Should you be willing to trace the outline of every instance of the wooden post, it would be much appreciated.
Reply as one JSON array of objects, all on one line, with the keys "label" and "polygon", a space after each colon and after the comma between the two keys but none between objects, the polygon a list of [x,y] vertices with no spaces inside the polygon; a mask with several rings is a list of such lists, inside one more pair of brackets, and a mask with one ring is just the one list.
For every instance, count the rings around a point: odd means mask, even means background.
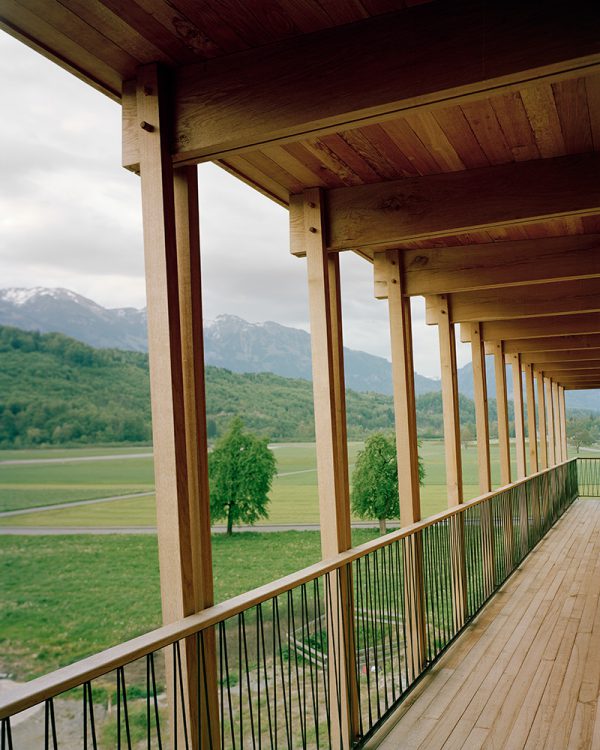
[{"label": "wooden post", "polygon": [[535,394],[533,365],[529,364],[525,366],[526,393],[527,405],[527,419],[529,442],[528,441],[529,453],[529,473],[533,474],[538,472],[537,424],[536,423],[536,413]]},{"label": "wooden post", "polygon": [[[489,432],[489,422],[485,354],[485,348],[480,325],[475,322],[469,325],[470,331],[473,376],[477,439],[479,491],[482,495],[492,490],[491,478]],[[491,502],[481,504],[481,523],[482,555],[484,570],[484,583],[486,597],[492,593],[495,583],[495,560],[492,509]]]},{"label": "wooden post", "polygon": [[479,490],[483,494],[491,491],[491,478],[489,440],[489,426],[487,384],[485,360],[485,349],[479,324],[473,322],[470,326],[473,377],[474,381],[474,396],[476,420],[478,459]]},{"label": "wooden post", "polygon": [[515,427],[517,470],[517,478],[522,480],[527,474],[526,466],[525,449],[524,418],[523,397],[521,364],[519,354],[506,355],[512,370],[513,387],[514,421]]},{"label": "wooden post", "polygon": [[[427,299],[427,306],[431,309],[438,326],[440,354],[446,473],[448,507],[452,507],[463,503],[461,445],[455,330],[451,320],[447,295],[435,295]],[[452,518],[450,538],[453,588],[453,617],[455,628],[460,629],[465,622],[466,612],[466,568],[463,519],[462,513]]]},{"label": "wooden post", "polygon": [[546,402],[544,384],[543,372],[538,369],[535,373],[537,392],[537,409],[539,429],[539,443],[540,447],[539,454],[539,470],[546,470],[548,466],[547,423],[546,416]]},{"label": "wooden post", "polygon": [[[399,497],[401,525],[406,526],[421,520],[420,491],[417,436],[410,298],[404,296],[404,288],[399,251],[374,254],[375,296],[380,299],[388,298],[391,344],[392,376],[394,398]],[[407,619],[407,661],[410,682],[422,671],[425,661],[425,612],[421,535],[410,535],[402,546],[403,551],[405,608]]]},{"label": "wooden post", "polygon": [[547,420],[548,430],[548,453],[549,465],[552,466],[556,465],[557,461],[556,453],[555,432],[554,407],[553,403],[552,380],[549,378],[544,377],[544,381],[546,392]]},{"label": "wooden post", "polygon": [[568,454],[567,428],[566,415],[565,388],[561,386],[559,388],[559,409],[561,425],[562,450],[563,460],[568,460]]},{"label": "wooden post", "polygon": [[[213,589],[208,482],[208,460],[206,436],[198,207],[196,168],[190,167],[174,173],[168,146],[167,118],[163,72],[154,64],[139,69],[137,88],[138,119],[145,124],[139,134],[141,180],[147,298],[148,332],[158,536],[163,622],[170,623],[213,604]],[[182,647],[182,678],[187,709],[188,730],[191,748],[219,745],[216,663],[213,632],[208,632],[205,639],[203,664],[198,658],[195,639],[189,639]],[[183,728],[179,717],[173,737],[182,734]],[[210,715],[211,738],[208,734],[207,710]]]},{"label": "wooden post", "polygon": [[511,470],[510,447],[507,392],[506,383],[506,374],[503,345],[502,341],[495,341],[490,344],[493,349],[496,387],[496,397],[497,415],[501,486],[505,486],[511,482]]},{"label": "wooden post", "polygon": [[562,460],[561,426],[559,408],[558,385],[553,379],[552,382],[552,404],[554,428],[554,441],[555,463],[559,464]]},{"label": "wooden post", "polygon": [[[327,254],[324,238],[322,195],[320,189],[311,189],[304,192],[304,232],[307,263],[313,371],[313,383],[322,556],[328,558],[351,547],[351,537],[342,330],[338,254]],[[331,595],[334,605],[328,613],[328,640],[331,689],[329,695],[333,745],[349,748],[357,733],[358,705],[356,694],[354,632],[351,569],[341,569],[339,578],[331,577]]]}]

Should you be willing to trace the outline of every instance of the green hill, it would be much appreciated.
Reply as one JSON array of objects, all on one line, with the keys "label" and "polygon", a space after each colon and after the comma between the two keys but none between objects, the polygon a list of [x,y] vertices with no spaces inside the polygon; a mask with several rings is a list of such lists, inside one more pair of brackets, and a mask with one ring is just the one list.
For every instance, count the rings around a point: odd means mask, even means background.
[{"label": "green hill", "polygon": [[[145,442],[151,440],[148,364],[146,353],[93,348],[60,334],[41,334],[8,327],[0,327],[0,446],[5,448],[31,445],[118,442]],[[281,377],[271,374],[237,374],[224,369],[208,367],[206,371],[208,433],[213,436],[221,432],[234,415],[241,415],[249,427],[276,440],[309,439],[314,438],[312,386],[308,381]],[[347,398],[350,437],[362,437],[372,430],[390,428],[394,422],[391,397],[373,393],[349,392]]]},{"label": "green hill", "polygon": [[[60,334],[43,334],[0,325],[0,448],[63,444],[89,444],[151,441],[148,362],[146,353],[108,349],[96,349]],[[312,385],[308,380],[287,378],[268,373],[238,374],[225,369],[209,366],[206,370],[207,414],[209,438],[219,435],[234,416],[242,416],[249,428],[274,440],[312,440],[314,436]],[[348,437],[352,439],[361,439],[374,430],[391,429],[395,423],[391,396],[347,390]],[[440,391],[417,397],[417,418],[419,435],[424,438],[441,437],[443,433],[442,402]],[[461,422],[474,429],[474,404],[469,398],[460,394]],[[491,436],[496,434],[495,402],[489,400]]]}]

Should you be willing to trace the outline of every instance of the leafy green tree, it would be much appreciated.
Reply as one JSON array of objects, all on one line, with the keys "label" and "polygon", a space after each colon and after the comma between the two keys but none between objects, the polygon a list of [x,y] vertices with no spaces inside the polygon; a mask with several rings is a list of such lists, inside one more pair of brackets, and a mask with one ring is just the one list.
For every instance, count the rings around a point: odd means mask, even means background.
[{"label": "leafy green tree", "polygon": [[[387,529],[386,520],[399,518],[398,474],[395,437],[379,432],[373,434],[366,440],[364,448],[358,454],[354,471],[352,475],[352,508],[355,514],[362,518],[378,519],[381,534],[385,534]],[[423,463],[419,457],[419,481],[422,486],[425,474]]]},{"label": "leafy green tree", "polygon": [[244,431],[242,419],[236,417],[231,423],[227,432],[217,442],[209,458],[209,469],[211,505],[211,515],[213,520],[226,519],[227,534],[231,536],[234,523],[254,524],[258,519],[268,517],[268,496],[276,470],[276,459],[268,447],[268,438],[260,438]]},{"label": "leafy green tree", "polygon": [[567,425],[567,437],[570,443],[575,446],[577,453],[579,453],[581,446],[592,446],[596,441],[600,432],[598,428],[598,420],[594,418],[591,414],[589,418],[573,418],[568,420]]}]

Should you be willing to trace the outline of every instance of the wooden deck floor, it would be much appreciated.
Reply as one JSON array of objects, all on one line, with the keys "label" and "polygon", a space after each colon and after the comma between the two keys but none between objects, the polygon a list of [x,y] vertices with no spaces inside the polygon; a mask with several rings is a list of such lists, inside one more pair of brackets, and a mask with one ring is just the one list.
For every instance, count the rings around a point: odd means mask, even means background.
[{"label": "wooden deck floor", "polygon": [[579,500],[572,506],[418,687],[368,747],[377,747],[381,750],[452,748],[536,749],[600,748],[600,606],[600,500]]}]

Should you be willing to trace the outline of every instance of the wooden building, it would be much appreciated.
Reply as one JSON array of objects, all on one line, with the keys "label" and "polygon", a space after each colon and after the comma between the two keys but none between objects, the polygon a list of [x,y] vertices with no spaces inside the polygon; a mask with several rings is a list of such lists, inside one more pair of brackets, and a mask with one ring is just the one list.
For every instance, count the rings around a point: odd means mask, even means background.
[{"label": "wooden building", "polygon": [[[600,495],[600,460],[567,460],[565,390],[600,387],[600,11],[599,3],[344,0],[0,0],[1,28],[123,105],[123,166],[141,175],[159,541],[164,628],[31,683],[1,704],[2,750],[12,741],[10,715],[44,701],[48,746],[56,746],[53,698],[68,689],[83,685],[85,737],[93,740],[93,680],[114,669],[123,700],[125,664],[145,662],[148,746],[157,746],[160,717],[152,654],[166,649],[169,710],[164,730],[179,747],[488,747],[600,747],[600,624],[598,571],[600,505],[575,498]],[[290,210],[290,251],[306,264],[309,291],[323,564],[213,607],[203,365],[197,163],[211,160]],[[389,305],[402,529],[361,548],[351,549],[339,252],[355,252],[373,266],[374,294]],[[426,296],[428,322],[439,327],[448,510],[434,518],[420,519],[410,298]],[[481,497],[463,503],[456,360],[456,325],[463,340],[472,343]],[[485,354],[495,360],[502,488],[491,491]],[[505,362],[512,366],[518,476],[511,476]],[[226,643],[235,643],[239,681],[231,690]],[[515,569],[532,581],[519,587]],[[247,651],[246,627],[256,645]]]}]

